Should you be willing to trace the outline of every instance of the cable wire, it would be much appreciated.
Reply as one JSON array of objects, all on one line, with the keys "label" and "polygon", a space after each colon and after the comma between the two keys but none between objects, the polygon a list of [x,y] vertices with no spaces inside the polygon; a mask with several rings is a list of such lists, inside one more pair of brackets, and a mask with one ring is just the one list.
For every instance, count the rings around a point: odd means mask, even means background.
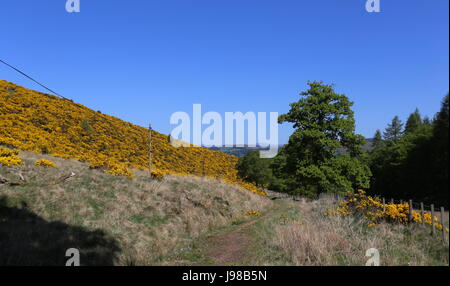
[{"label": "cable wire", "polygon": [[67,99],[67,98],[54,91],[46,86],[42,84],[30,76],[18,69],[4,61],[0,59],[0,62],[14,70],[31,80],[39,85],[57,96],[62,98]]}]

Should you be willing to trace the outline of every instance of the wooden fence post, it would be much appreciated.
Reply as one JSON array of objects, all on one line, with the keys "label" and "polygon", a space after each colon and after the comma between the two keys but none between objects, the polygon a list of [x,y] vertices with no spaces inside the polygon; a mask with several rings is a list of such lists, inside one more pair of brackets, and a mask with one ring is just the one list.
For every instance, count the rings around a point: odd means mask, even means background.
[{"label": "wooden fence post", "polygon": [[202,161],[202,177],[205,177],[206,176],[205,169],[205,158],[203,158]]},{"label": "wooden fence post", "polygon": [[413,202],[410,198],[409,203],[409,222],[412,223],[413,221],[413,208],[412,204]]},{"label": "wooden fence post", "polygon": [[151,175],[152,172],[152,127],[150,123],[149,125],[149,171]]},{"label": "wooden fence post", "polygon": [[444,207],[441,207],[441,217],[442,231],[443,239],[445,242],[445,232],[444,217]]},{"label": "wooden fence post", "polygon": [[431,217],[432,231],[432,235],[435,235],[435,227],[434,212],[434,206],[435,205],[431,204]]},{"label": "wooden fence post", "polygon": [[395,199],[391,198],[391,204],[394,204],[394,200]]},{"label": "wooden fence post", "polygon": [[385,198],[383,196],[382,200],[383,206],[383,212],[387,211],[386,210]]},{"label": "wooden fence post", "polygon": [[424,211],[424,206],[423,202],[420,203],[421,207],[421,213],[422,225],[426,225],[425,224],[424,218],[425,220]]}]

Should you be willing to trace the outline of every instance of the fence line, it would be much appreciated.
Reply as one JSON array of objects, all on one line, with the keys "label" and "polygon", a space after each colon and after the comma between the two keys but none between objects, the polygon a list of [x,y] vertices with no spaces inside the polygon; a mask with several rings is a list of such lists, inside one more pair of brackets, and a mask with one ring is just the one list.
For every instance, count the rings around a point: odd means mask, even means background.
[{"label": "fence line", "polygon": [[[434,204],[429,205],[425,205],[423,202],[417,203],[410,199],[409,201],[399,200],[395,201],[392,197],[390,200],[390,204],[394,204],[397,202],[402,203],[400,204],[408,203],[409,207],[409,213],[408,218],[409,222],[413,222],[413,213],[414,209],[418,209],[421,217],[421,222],[422,226],[425,226],[425,216],[428,210],[431,215],[431,235],[436,235],[436,230],[435,217],[437,217],[434,208]],[[272,200],[287,198],[296,201],[300,201],[306,197],[298,195],[291,195],[289,194],[270,191],[266,191]],[[333,200],[337,202],[341,202],[346,200],[346,195],[341,194],[337,193],[322,193],[318,195],[318,199],[329,199]],[[442,227],[442,236],[445,242],[446,238],[446,232],[444,223],[445,217],[445,211],[444,207],[440,207],[440,220]],[[387,210],[386,209],[386,198],[382,197],[383,211]]]},{"label": "fence line", "polygon": [[[417,203],[410,199],[409,201],[401,200],[394,200],[392,197],[390,200],[390,204],[394,204],[397,202],[401,204],[408,203],[409,207],[409,211],[408,218],[409,222],[413,222],[413,213],[414,209],[418,209],[421,217],[421,223],[424,227],[425,223],[425,216],[428,210],[431,215],[431,235],[436,235],[436,225],[435,218],[439,216],[435,212],[434,204],[429,205],[425,205],[423,202]],[[317,197],[320,199],[324,199],[324,198],[336,200],[334,201],[339,202],[346,200],[346,196],[341,194],[331,193],[322,193]],[[446,239],[445,220],[445,211],[444,207],[440,207],[440,222],[442,226],[442,236],[444,240]],[[381,199],[383,206],[383,211],[387,210],[386,209],[386,198],[382,197]]]},{"label": "fence line", "polygon": [[266,191],[267,193],[272,200],[283,199],[288,198],[286,199],[291,199],[295,201],[299,201],[303,199],[304,199],[304,197],[300,195],[292,195],[284,193],[275,192],[267,190]]}]

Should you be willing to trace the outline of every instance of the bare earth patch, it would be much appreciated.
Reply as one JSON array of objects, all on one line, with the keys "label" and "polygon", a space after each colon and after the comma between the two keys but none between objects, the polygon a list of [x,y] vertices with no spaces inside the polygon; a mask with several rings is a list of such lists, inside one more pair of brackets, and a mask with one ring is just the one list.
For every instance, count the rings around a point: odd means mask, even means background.
[{"label": "bare earth patch", "polygon": [[207,255],[214,261],[213,265],[236,265],[241,263],[248,254],[249,249],[251,245],[251,236],[248,230],[248,228],[256,222],[256,220],[254,220],[241,225],[237,228],[229,232],[213,236],[208,239],[209,249]]}]

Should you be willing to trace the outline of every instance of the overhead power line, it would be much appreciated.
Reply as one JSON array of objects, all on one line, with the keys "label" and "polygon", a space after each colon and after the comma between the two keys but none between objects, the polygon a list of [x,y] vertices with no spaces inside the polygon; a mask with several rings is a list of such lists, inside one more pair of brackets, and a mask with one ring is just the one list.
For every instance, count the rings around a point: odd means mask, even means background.
[{"label": "overhead power line", "polygon": [[47,90],[61,98],[67,99],[67,98],[54,91],[46,86],[42,84],[30,76],[23,72],[17,68],[0,59],[0,62],[14,70],[31,80]]}]

